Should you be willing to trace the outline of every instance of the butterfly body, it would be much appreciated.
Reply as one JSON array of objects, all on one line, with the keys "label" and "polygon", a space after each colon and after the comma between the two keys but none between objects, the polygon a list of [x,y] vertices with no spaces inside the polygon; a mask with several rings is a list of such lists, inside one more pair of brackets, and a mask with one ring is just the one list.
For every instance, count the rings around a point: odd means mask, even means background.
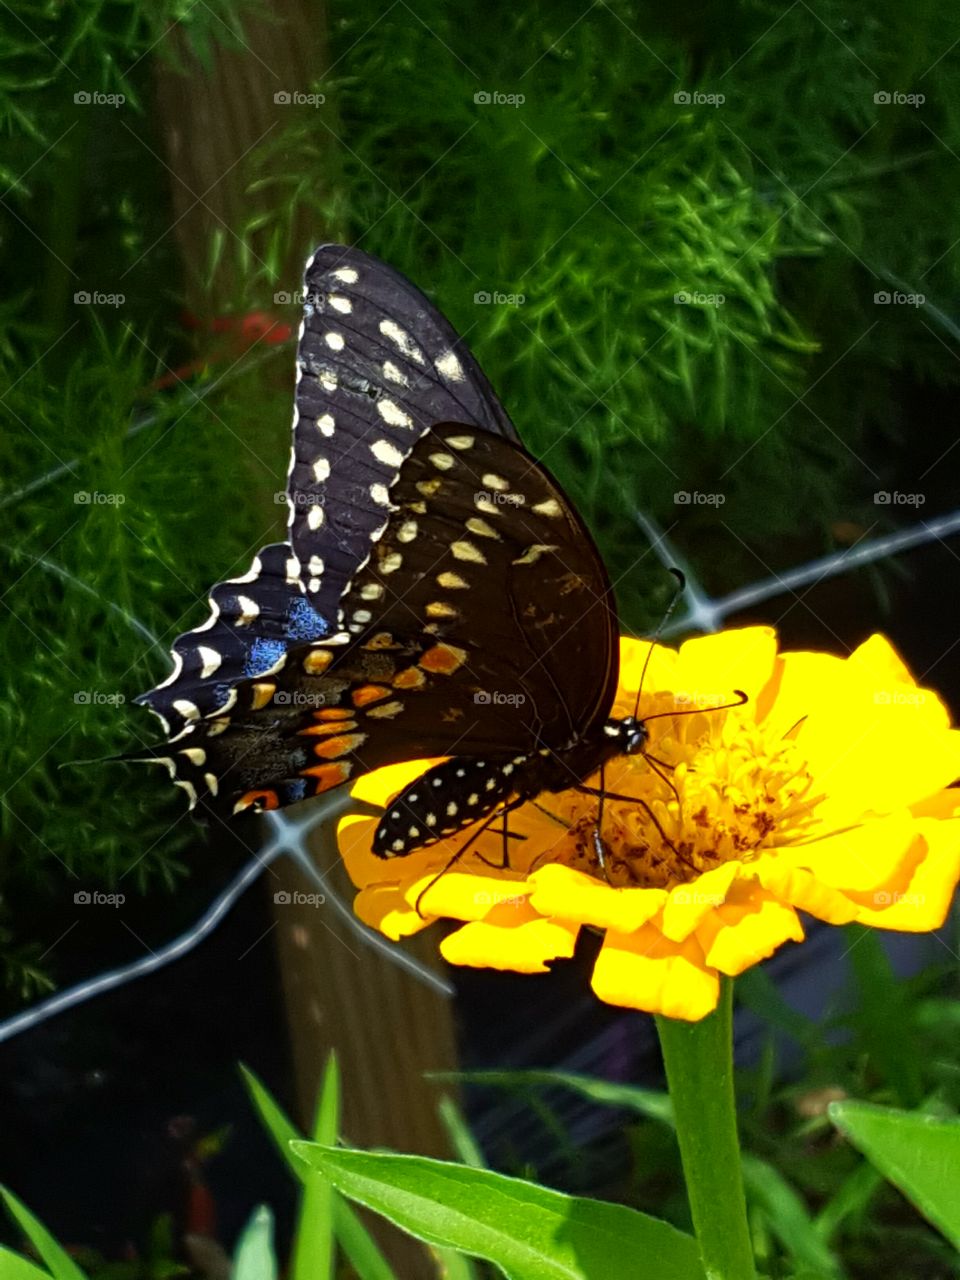
[{"label": "butterfly body", "polygon": [[210,618],[174,642],[174,673],[141,698],[164,724],[167,741],[129,757],[160,762],[195,805],[228,815],[281,807],[337,787],[383,765],[428,757],[447,757],[386,811],[374,847],[381,856],[399,856],[517,801],[580,783],[615,754],[641,750],[646,734],[640,721],[610,718],[618,671],[618,627],[610,584],[591,537],[555,480],[520,444],[508,417],[464,344],[428,300],[396,272],[357,250],[325,245],[307,264],[305,316],[298,347],[288,540],[263,548],[248,572],[212,589]]}]

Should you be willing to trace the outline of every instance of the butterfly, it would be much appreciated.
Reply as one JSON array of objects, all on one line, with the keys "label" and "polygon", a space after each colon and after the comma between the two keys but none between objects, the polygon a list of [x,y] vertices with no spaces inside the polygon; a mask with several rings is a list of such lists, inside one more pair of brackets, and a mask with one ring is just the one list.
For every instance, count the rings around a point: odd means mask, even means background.
[{"label": "butterfly", "polygon": [[160,762],[194,805],[229,815],[275,809],[330,791],[386,764],[444,756],[387,807],[375,833],[374,853],[399,857],[541,794],[581,784],[610,758],[643,751],[648,732],[637,716],[612,717],[618,673],[618,621],[610,583],[592,536],[555,480],[527,451],[483,372],[451,325],[416,287],[391,267],[356,248],[325,244],[307,261],[304,312],[298,340],[287,541],[264,547],[246,574],[213,587],[209,619],[173,643],[174,670],[164,682],[137,699],[161,719],[167,741],[127,757]]}]

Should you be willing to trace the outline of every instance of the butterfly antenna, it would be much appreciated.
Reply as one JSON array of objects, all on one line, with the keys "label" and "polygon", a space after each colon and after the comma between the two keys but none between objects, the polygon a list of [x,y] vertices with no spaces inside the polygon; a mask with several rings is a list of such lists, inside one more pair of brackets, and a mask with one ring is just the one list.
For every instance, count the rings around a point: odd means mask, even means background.
[{"label": "butterfly antenna", "polygon": [[[734,708],[746,704],[749,700],[749,695],[741,690],[733,690],[737,700],[711,707],[693,707],[688,709],[667,711],[651,715],[644,718],[644,725],[655,719],[669,717],[677,717],[705,713],[711,713]],[[650,759],[644,752],[644,759]]]},{"label": "butterfly antenna", "polygon": [[685,576],[679,568],[670,568],[669,572],[674,576],[677,582],[677,587],[671,600],[658,625],[650,642],[641,673],[633,714],[634,719],[638,714],[642,692],[652,653],[665,627],[686,589],[686,581]]}]

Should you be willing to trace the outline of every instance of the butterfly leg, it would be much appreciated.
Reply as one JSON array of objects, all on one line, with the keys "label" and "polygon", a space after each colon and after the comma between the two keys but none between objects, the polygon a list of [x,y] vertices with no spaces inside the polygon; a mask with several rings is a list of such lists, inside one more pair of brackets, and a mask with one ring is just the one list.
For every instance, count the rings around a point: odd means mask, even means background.
[{"label": "butterfly leg", "polygon": [[649,804],[640,798],[613,792],[605,792],[598,789],[581,784],[573,789],[584,794],[603,797],[639,806],[645,811],[657,830],[662,840],[679,861],[695,872],[699,872],[699,868],[686,857],[667,834]]},{"label": "butterfly leg", "polygon": [[605,761],[600,764],[600,787],[598,793],[597,817],[593,833],[593,845],[599,866],[609,883],[609,876],[606,859],[607,849],[602,834],[604,803],[606,795],[605,782]]}]

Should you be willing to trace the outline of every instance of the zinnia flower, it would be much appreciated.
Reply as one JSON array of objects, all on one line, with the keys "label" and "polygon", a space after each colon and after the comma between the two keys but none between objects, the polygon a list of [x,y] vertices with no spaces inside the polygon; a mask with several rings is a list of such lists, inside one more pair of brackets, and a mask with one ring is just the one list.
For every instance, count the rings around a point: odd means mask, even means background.
[{"label": "zinnia flower", "polygon": [[[443,871],[474,828],[403,858],[382,861],[370,852],[376,820],[352,815],[341,820],[340,844],[349,873],[359,889],[354,908],[359,917],[396,941],[443,917],[462,923],[440,943],[449,963],[535,973],[572,953],[582,927],[604,935],[591,980],[594,992],[609,1003],[696,1021],[716,1007],[720,975],[738,975],[789,941],[803,941],[802,911],[836,925],[853,921],[901,931],[929,931],[944,922],[960,872],[960,790],[948,789],[960,774],[960,738],[937,694],[919,687],[888,641],[875,635],[846,658],[815,652],[779,652],[773,630],[757,626],[689,640],[677,650],[653,646],[638,713],[649,720],[648,755],[616,758],[606,769],[606,789],[637,801],[606,799],[604,811],[605,870],[600,867],[592,841],[598,801],[579,792],[546,793],[510,814],[509,867],[500,870],[502,837],[495,823],[450,870]],[[380,770],[357,781],[353,795],[384,806],[430,763],[421,761]],[[615,715],[631,714],[650,643],[624,638]],[[736,689],[749,695],[746,704],[727,708]]]}]

